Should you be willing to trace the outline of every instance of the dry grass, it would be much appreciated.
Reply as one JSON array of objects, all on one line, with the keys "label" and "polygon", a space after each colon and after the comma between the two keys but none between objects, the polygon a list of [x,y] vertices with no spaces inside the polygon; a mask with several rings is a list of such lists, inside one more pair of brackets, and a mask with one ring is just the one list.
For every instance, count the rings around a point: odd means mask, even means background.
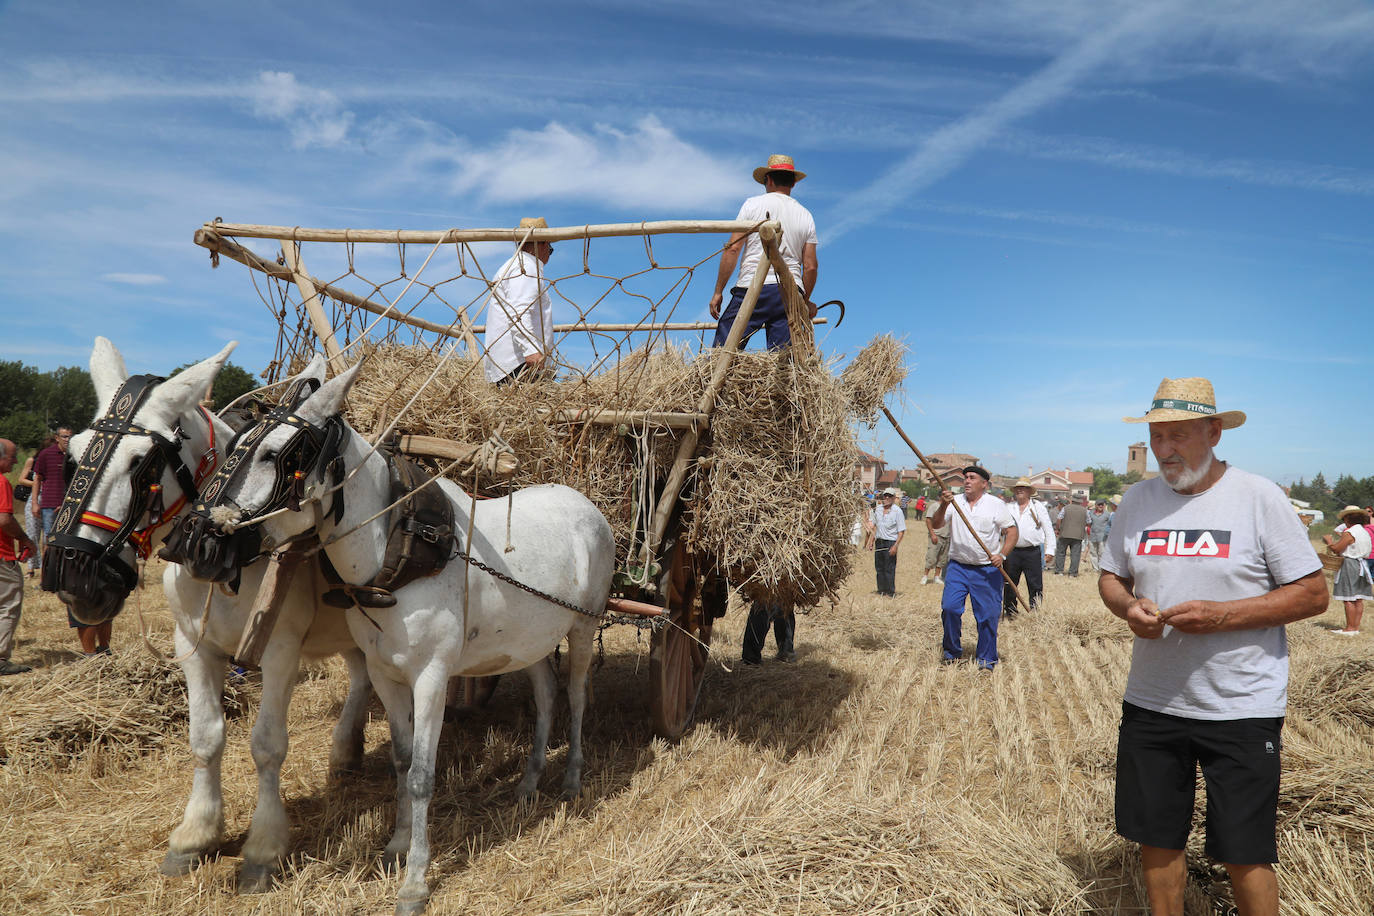
[{"label": "dry grass", "polygon": [[[861,505],[853,487],[852,469],[858,453],[850,423],[859,410],[866,415],[903,380],[905,348],[884,334],[859,353],[838,380],[821,360],[753,350],[736,354],[714,403],[711,421],[687,474],[684,523],[699,554],[711,558],[745,594],[807,607],[836,594],[849,571],[849,532]],[[635,351],[598,374],[496,387],[485,382],[478,360],[459,355],[443,361],[423,348],[385,346],[373,348],[348,403],[349,422],[365,433],[377,432],[400,415],[404,431],[476,443],[499,430],[521,463],[509,482],[480,481],[482,495],[500,495],[515,487],[556,480],[584,492],[608,518],[616,535],[618,569],[632,565],[657,493],[671,470],[684,430],[558,422],[559,413],[594,408],[624,411],[695,412],[725,351],[710,348],[696,355],[675,348]]]},{"label": "dry grass", "polygon": [[[520,810],[512,797],[533,724],[528,688],[518,677],[503,678],[491,708],[449,728],[442,743],[434,817],[434,913],[908,913],[969,914],[1145,912],[1135,854],[1111,829],[1115,731],[1131,647],[1122,627],[1099,607],[1091,578],[1048,577],[1048,606],[1003,627],[1003,663],[992,678],[938,665],[938,586],[920,587],[915,552],[902,555],[895,601],[876,598],[866,557],[842,590],[839,603],[799,618],[796,664],[737,665],[742,608],[720,621],[696,729],[676,746],[650,738],[644,696],[647,644],[629,627],[609,631],[588,724],[585,798],[570,807],[545,799]],[[74,659],[75,640],[53,598],[29,592],[16,655],[40,670],[0,682],[0,727],[11,760],[0,771],[0,896],[7,912],[155,914],[389,913],[398,883],[375,866],[392,817],[384,721],[374,709],[365,774],[334,785],[326,777],[329,732],[347,686],[337,660],[299,685],[291,716],[292,745],[281,781],[294,828],[290,873],[280,889],[262,897],[234,897],[231,885],[256,788],[247,738],[252,715],[231,718],[224,766],[228,839],[223,857],[183,879],[161,879],[155,870],[189,791],[190,763],[180,699],[141,681],[165,682],[137,644],[133,618],[116,621],[116,658],[94,663]],[[1287,913],[1366,915],[1374,910],[1374,736],[1355,687],[1368,674],[1374,640],[1329,637],[1342,618],[1335,604],[1324,618],[1291,626],[1293,694],[1285,740],[1280,877]],[[71,743],[41,737],[50,719],[97,718],[114,707],[128,741]],[[1189,912],[1225,913],[1229,889],[1203,856],[1197,834],[1190,855]],[[171,627],[159,596],[148,594],[146,613],[164,650]],[[546,785],[556,791],[563,749],[554,749]],[[118,708],[106,687],[139,699]]]}]

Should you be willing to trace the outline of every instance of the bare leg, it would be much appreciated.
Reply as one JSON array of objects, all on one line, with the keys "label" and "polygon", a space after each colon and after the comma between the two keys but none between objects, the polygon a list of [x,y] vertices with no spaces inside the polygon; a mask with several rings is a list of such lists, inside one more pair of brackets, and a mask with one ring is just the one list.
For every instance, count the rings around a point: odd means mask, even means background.
[{"label": "bare leg", "polygon": [[411,764],[406,782],[411,806],[411,841],[407,857],[405,876],[399,892],[396,907],[396,916],[411,916],[423,911],[429,898],[429,890],[425,878],[430,859],[428,828],[428,814],[434,791],[437,748],[442,728],[448,676],[438,664],[420,674],[414,689],[415,715]]},{"label": "bare leg", "polygon": [[533,797],[546,763],[546,754],[555,696],[555,684],[550,656],[532,665],[527,671],[531,679],[536,707],[536,724],[533,744],[524,776],[517,788],[517,800],[523,801]]},{"label": "bare leg", "polygon": [[1183,850],[1173,850],[1141,845],[1142,869],[1152,916],[1184,916],[1183,900],[1186,883],[1185,857]]},{"label": "bare leg", "polygon": [[96,627],[96,632],[97,650],[108,650],[112,632],[112,620],[108,620]]},{"label": "bare leg", "polygon": [[84,654],[89,655],[94,654],[98,648],[98,644],[97,640],[99,627],[95,626],[82,626],[77,628],[79,641]]},{"label": "bare leg", "polygon": [[1240,916],[1277,916],[1279,909],[1278,887],[1275,873],[1271,864],[1251,865],[1234,865],[1226,864],[1226,868],[1230,876],[1234,895]]},{"label": "bare leg", "polygon": [[1363,600],[1357,599],[1355,600],[1348,600],[1344,602],[1345,615],[1346,621],[1345,630],[1348,632],[1358,632],[1361,624],[1363,611]]}]

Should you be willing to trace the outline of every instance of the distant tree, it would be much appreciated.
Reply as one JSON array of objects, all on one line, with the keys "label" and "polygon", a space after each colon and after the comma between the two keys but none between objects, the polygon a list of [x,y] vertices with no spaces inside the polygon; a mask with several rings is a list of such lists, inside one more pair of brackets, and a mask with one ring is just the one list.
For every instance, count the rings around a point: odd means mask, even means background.
[{"label": "distant tree", "polygon": [[12,413],[0,419],[0,437],[8,438],[24,449],[36,449],[41,443],[47,431],[47,427],[43,419],[36,413],[24,410]]},{"label": "distant tree", "polygon": [[32,411],[36,405],[35,398],[38,372],[35,368],[18,361],[2,360],[0,364],[0,417],[5,417],[19,411]]},{"label": "distant tree", "polygon": [[94,388],[89,373],[79,367],[62,367],[37,376],[37,409],[50,430],[65,427],[77,430],[86,428],[92,420],[97,406]]},{"label": "distant tree", "polygon": [[[242,368],[232,363],[227,363],[222,368],[216,378],[212,388],[212,400],[215,408],[222,408],[228,405],[239,396],[260,387],[255,377]],[[174,376],[196,363],[188,362],[173,370],[170,376]]]},{"label": "distant tree", "polygon": [[1124,481],[1123,477],[1110,468],[1106,467],[1093,466],[1084,469],[1094,475],[1090,495],[1093,500],[1105,499],[1122,492]]}]

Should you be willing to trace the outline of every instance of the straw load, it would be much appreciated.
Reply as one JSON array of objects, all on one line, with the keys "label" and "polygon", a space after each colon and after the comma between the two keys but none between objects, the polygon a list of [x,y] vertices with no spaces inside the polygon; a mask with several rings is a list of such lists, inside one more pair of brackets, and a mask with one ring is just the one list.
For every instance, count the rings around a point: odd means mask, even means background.
[{"label": "straw load", "polygon": [[[749,597],[808,607],[835,593],[850,569],[850,532],[862,505],[852,485],[857,449],[851,425],[857,410],[870,410],[904,378],[901,346],[882,336],[855,359],[842,384],[820,359],[787,352],[741,352],[734,355],[682,491],[682,529],[698,555],[714,559],[732,585]],[[476,444],[498,432],[520,461],[510,480],[459,479],[459,484],[484,496],[499,496],[517,487],[557,481],[584,492],[608,518],[616,535],[618,568],[634,568],[662,487],[687,429],[625,416],[614,422],[586,422],[590,413],[695,413],[723,351],[710,348],[696,355],[672,347],[634,351],[596,373],[557,381],[522,382],[499,388],[484,381],[480,360],[456,354],[443,361],[430,350],[390,345],[374,347],[348,401],[347,419],[366,436],[385,428],[399,414],[398,431]]]}]

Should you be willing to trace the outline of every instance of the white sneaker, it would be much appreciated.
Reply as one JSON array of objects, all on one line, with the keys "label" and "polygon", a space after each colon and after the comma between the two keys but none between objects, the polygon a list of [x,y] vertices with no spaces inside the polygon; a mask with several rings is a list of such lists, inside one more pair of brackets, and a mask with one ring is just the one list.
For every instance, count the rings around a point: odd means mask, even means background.
[{"label": "white sneaker", "polygon": [[1331,631],[1334,635],[1351,636],[1351,637],[1359,635],[1360,631],[1356,630],[1339,629]]},{"label": "white sneaker", "polygon": [[929,583],[929,578],[924,575],[920,581],[920,585],[924,586]]},{"label": "white sneaker", "polygon": [[937,584],[944,584],[944,579],[937,575],[933,581]]}]

